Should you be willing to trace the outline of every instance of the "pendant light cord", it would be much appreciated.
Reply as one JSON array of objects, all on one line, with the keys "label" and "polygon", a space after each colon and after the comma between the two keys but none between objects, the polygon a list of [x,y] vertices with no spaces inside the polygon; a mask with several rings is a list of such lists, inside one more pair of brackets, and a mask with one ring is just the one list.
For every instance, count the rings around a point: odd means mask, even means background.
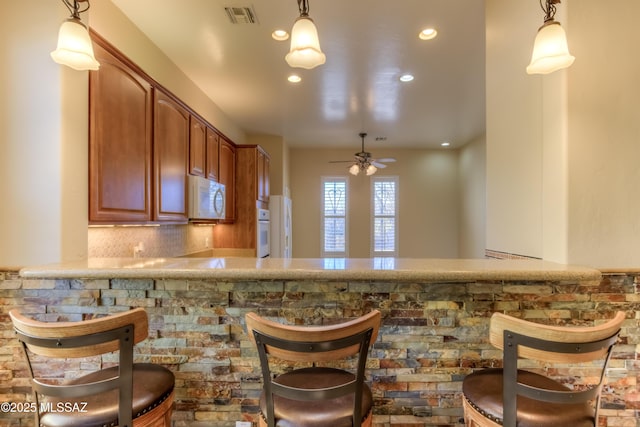
[{"label": "pendant light cord", "polygon": [[301,17],[302,16],[307,17],[309,13],[309,7],[308,0],[298,0],[299,12]]},{"label": "pendant light cord", "polygon": [[540,0],[540,5],[545,14],[544,22],[546,22],[554,20],[554,17],[556,13],[556,8],[555,4],[559,4],[562,0]]},{"label": "pendant light cord", "polygon": [[[90,6],[89,4],[89,0],[62,0],[63,4],[67,7],[70,12],[72,17],[76,19],[80,19],[80,14],[88,10]],[[82,9],[79,3],[86,3],[85,7]]]}]

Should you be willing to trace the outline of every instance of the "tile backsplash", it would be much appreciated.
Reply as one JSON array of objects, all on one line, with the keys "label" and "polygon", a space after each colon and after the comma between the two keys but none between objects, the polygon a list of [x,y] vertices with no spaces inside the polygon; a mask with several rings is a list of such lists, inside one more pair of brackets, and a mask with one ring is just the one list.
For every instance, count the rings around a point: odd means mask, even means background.
[{"label": "tile backsplash", "polygon": [[[189,225],[162,225],[157,226],[95,227],[89,227],[88,234],[88,254],[89,258],[100,257],[174,257],[201,251],[212,248],[213,234],[213,226]],[[143,249],[134,255],[134,251],[136,247]]]}]

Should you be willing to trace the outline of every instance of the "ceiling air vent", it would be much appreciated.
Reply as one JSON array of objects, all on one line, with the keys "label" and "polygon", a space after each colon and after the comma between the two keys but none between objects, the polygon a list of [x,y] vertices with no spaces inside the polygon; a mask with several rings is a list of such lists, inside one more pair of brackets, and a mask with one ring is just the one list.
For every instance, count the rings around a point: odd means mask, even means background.
[{"label": "ceiling air vent", "polygon": [[225,7],[225,10],[232,24],[252,24],[257,23],[257,18],[255,12],[252,7]]}]

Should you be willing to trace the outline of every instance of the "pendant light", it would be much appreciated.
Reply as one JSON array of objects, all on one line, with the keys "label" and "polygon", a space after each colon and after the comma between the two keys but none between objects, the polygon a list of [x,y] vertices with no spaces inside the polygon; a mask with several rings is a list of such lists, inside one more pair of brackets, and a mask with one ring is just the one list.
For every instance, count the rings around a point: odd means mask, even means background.
[{"label": "pendant light", "polygon": [[[87,11],[90,7],[89,0],[61,0],[71,13],[71,17],[61,24],[58,36],[57,49],[51,53],[52,59],[57,63],[68,66],[76,70],[97,70],[100,64],[95,58],[90,37],[87,28],[80,20],[80,13]],[[87,3],[82,9],[80,3]]]},{"label": "pendant light", "polygon": [[313,21],[308,15],[309,9],[308,0],[298,0],[298,3],[300,15],[294,23],[291,33],[291,40],[290,51],[285,58],[286,62],[292,67],[311,69],[325,63],[326,58],[325,54],[321,51],[317,30]]},{"label": "pendant light", "polygon": [[555,21],[554,18],[556,11],[556,4],[559,4],[561,0],[540,0],[540,5],[545,13],[544,23],[539,29],[535,39],[531,62],[526,68],[527,74],[547,74],[563,68],[567,68],[574,62],[575,58],[569,52],[565,33],[559,22]]}]

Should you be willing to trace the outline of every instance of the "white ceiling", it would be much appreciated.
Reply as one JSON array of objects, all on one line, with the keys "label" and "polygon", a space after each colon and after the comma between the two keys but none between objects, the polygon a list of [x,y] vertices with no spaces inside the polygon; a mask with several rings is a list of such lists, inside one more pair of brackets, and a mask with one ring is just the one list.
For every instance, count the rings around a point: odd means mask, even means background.
[{"label": "white ceiling", "polygon": [[[236,123],[248,133],[280,135],[293,147],[318,147],[323,146],[359,148],[361,131],[368,132],[367,146],[384,147],[437,147],[445,140],[458,147],[485,132],[484,61],[485,41],[484,0],[309,0],[310,14],[318,29],[321,47],[327,57],[326,64],[311,70],[289,68],[284,59],[290,42],[277,42],[269,36],[276,27],[290,30],[298,14],[297,0],[111,0]],[[232,24],[225,13],[225,6],[254,8],[258,24]],[[430,41],[421,41],[418,32],[429,25],[438,29],[438,37]],[[415,81],[403,84],[397,79],[404,73],[415,74]],[[288,82],[287,77],[295,71],[304,79],[295,85]],[[375,137],[385,137],[387,141],[375,141]]]}]

